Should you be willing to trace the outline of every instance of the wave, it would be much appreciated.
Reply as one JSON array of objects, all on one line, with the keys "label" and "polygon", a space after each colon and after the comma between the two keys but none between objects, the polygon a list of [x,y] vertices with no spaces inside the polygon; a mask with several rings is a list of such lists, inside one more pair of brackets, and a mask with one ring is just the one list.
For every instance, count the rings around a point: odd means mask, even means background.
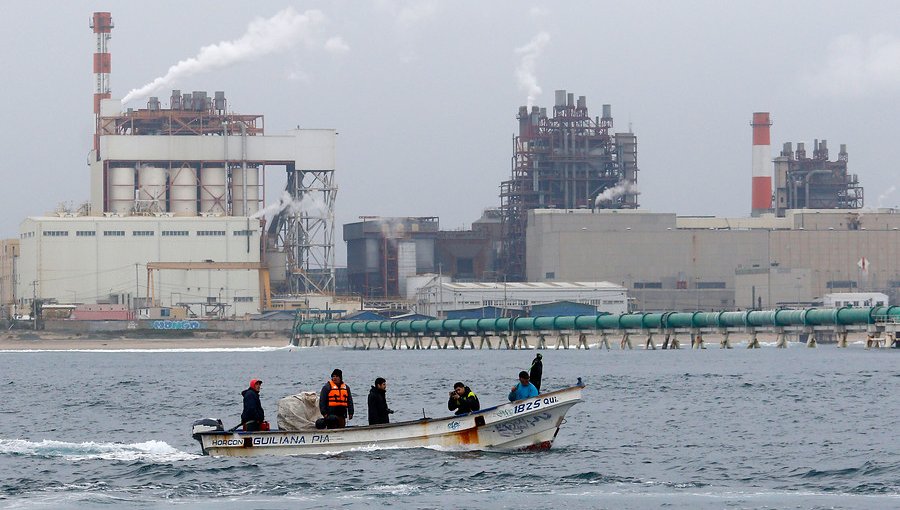
[{"label": "wave", "polygon": [[0,455],[34,456],[48,458],[61,458],[72,461],[97,460],[142,461],[156,463],[163,463],[192,460],[201,456],[183,452],[162,441],[153,440],[140,443],[125,444],[121,443],[103,443],[89,442],[75,443],[50,440],[43,440],[39,442],[16,439],[0,439]]}]

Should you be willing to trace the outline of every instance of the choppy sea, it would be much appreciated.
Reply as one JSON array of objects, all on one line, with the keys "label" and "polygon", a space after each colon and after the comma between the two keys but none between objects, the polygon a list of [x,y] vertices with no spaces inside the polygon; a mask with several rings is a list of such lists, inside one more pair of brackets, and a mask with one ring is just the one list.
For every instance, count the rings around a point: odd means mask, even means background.
[{"label": "choppy sea", "polygon": [[357,402],[355,425],[364,424],[366,394],[375,377],[385,376],[394,420],[445,415],[446,394],[457,379],[469,384],[485,406],[503,402],[519,370],[528,368],[534,351],[356,351],[333,348],[126,352],[0,352],[0,508],[351,508],[394,508],[821,509],[900,509],[900,397],[900,350],[838,349],[827,344],[811,350],[793,343],[790,348],[629,351],[544,351],[544,389],[562,388],[582,377],[586,384],[585,401],[572,409],[551,451],[506,453],[445,451],[428,449],[355,451],[334,455],[240,459],[203,457],[190,434],[190,423],[201,417],[219,417],[229,426],[239,423],[240,393],[251,378],[263,378],[262,403],[274,423],[277,398],[322,386],[333,368],[341,368]]}]

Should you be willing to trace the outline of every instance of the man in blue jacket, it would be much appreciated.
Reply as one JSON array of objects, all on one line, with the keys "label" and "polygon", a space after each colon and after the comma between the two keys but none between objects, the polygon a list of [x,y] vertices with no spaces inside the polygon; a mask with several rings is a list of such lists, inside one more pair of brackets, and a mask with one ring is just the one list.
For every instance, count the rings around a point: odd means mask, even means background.
[{"label": "man in blue jacket", "polygon": [[509,401],[515,401],[538,396],[539,392],[535,386],[529,382],[529,374],[525,371],[521,371],[519,374],[519,383],[512,387],[511,391],[508,396]]},{"label": "man in blue jacket", "polygon": [[259,395],[261,387],[262,381],[257,379],[250,380],[250,386],[242,392],[243,402],[243,411],[241,417],[242,424],[245,431],[257,431],[261,430],[261,426],[265,419],[265,414],[261,404]]}]

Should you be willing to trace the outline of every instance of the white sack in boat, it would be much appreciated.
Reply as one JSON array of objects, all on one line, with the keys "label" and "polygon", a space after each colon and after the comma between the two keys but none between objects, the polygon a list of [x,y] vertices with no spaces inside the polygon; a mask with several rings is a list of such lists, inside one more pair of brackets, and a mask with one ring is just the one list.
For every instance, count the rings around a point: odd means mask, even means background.
[{"label": "white sack in boat", "polygon": [[277,425],[279,430],[298,430],[314,428],[316,420],[321,417],[318,405],[318,396],[317,392],[311,391],[307,391],[282,398],[278,401],[277,412]]}]

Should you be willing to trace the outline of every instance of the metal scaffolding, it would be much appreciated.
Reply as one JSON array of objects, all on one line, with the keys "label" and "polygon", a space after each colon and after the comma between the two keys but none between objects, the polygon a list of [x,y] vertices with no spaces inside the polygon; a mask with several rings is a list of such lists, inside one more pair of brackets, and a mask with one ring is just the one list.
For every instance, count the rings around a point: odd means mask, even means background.
[{"label": "metal scaffolding", "polygon": [[518,110],[519,134],[514,139],[511,178],[501,184],[502,244],[500,261],[502,273],[507,281],[525,280],[525,233],[528,210],[546,208],[570,209],[619,208],[637,208],[637,143],[634,133],[611,133],[613,125],[610,105],[603,105],[603,117],[590,118],[585,97],[581,95],[576,102],[573,94],[556,90],[556,101],[552,117],[548,117],[546,108],[532,107],[530,113],[525,105]]}]

